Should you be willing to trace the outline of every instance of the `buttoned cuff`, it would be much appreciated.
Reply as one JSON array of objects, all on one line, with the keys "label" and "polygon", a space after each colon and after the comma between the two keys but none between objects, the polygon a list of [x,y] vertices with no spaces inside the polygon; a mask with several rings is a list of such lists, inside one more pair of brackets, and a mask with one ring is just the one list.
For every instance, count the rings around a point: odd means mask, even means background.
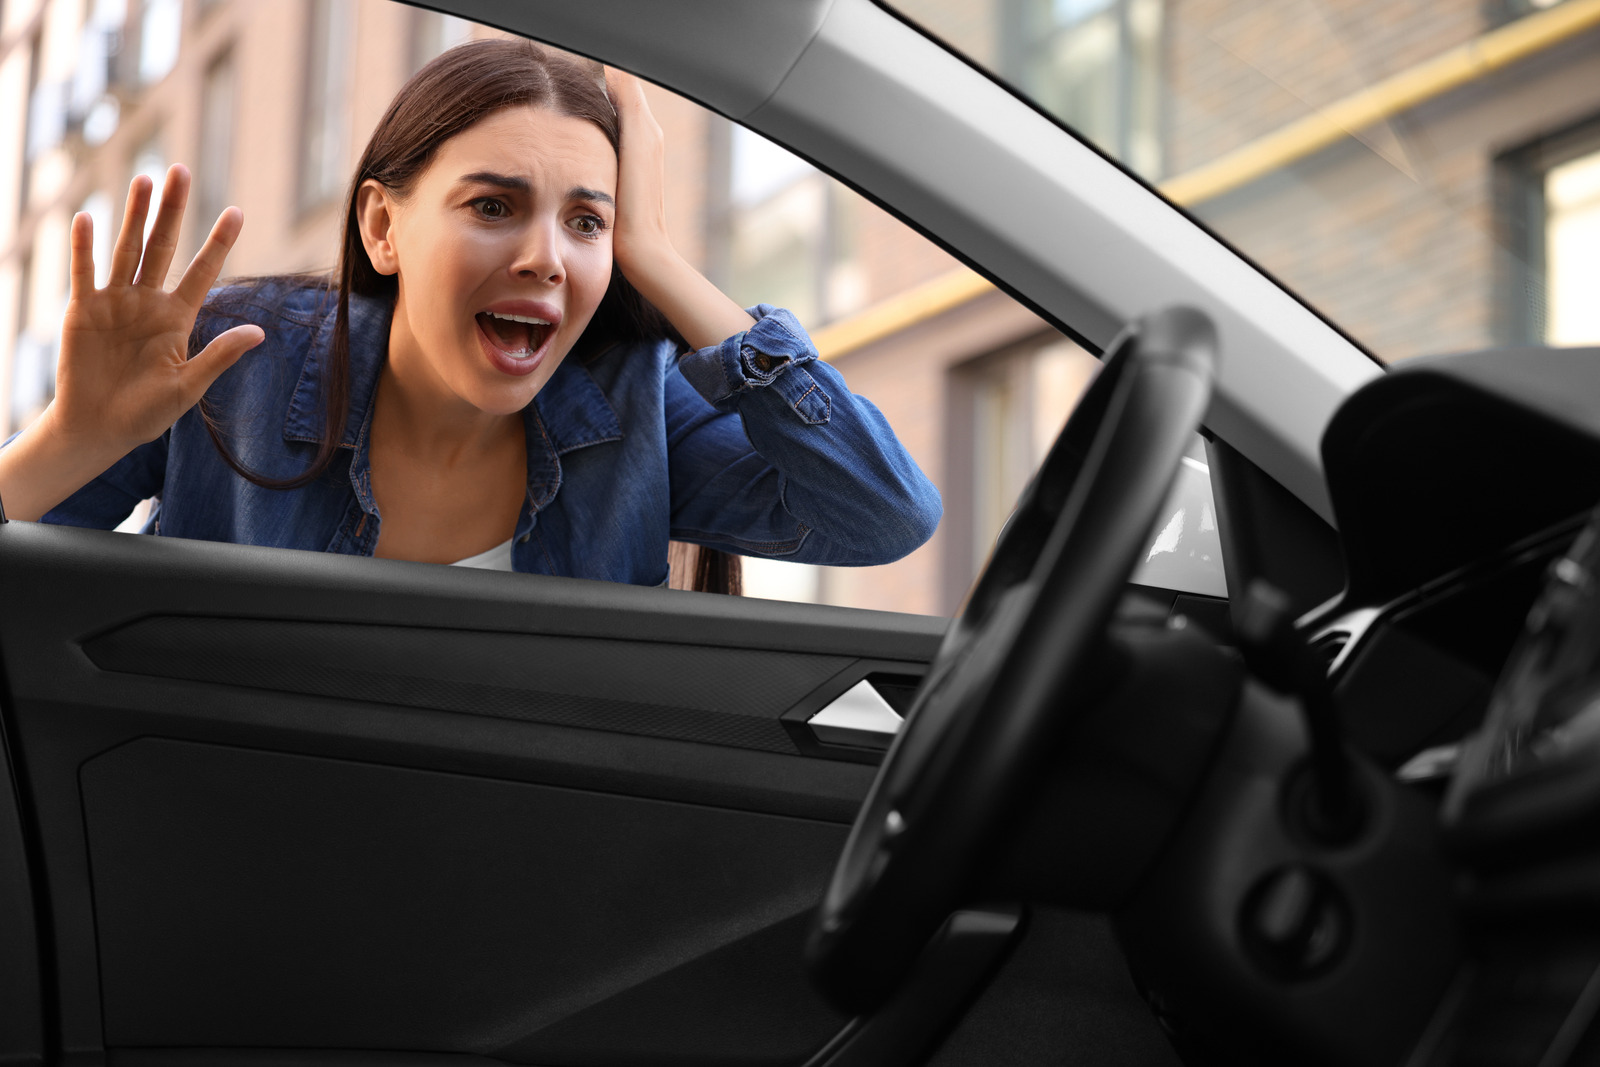
[{"label": "buttoned cuff", "polygon": [[711,404],[719,404],[741,393],[771,385],[791,369],[815,360],[818,355],[806,332],[788,310],[767,304],[759,304],[745,310],[758,321],[748,330],[732,336],[717,344],[688,353],[679,363],[680,370],[693,387]]}]

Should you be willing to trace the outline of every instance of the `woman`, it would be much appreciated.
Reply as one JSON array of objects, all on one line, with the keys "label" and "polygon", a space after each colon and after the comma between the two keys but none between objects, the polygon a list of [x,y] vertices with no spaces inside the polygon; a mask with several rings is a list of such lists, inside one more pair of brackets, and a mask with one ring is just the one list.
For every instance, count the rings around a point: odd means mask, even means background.
[{"label": "woman", "polygon": [[116,526],[142,498],[159,498],[148,529],[158,534],[653,584],[666,581],[669,538],[727,551],[833,565],[886,563],[925,542],[939,519],[938,497],[871,403],[851,394],[788,313],[765,305],[743,311],[677,255],[667,237],[662,198],[663,141],[636,79],[611,71],[605,88],[577,61],[526,42],[495,40],[466,44],[439,56],[401,90],[374,132],[352,182],[337,279],[271,278],[208,293],[243,222],[238,208],[226,209],[174,291],[163,291],[190,180],[182,166],[171,169],[147,244],[148,178],[134,179],[105,289],[94,289],[90,217],[73,219],[71,285],[54,402],[0,454],[0,497],[11,517],[97,527]]}]

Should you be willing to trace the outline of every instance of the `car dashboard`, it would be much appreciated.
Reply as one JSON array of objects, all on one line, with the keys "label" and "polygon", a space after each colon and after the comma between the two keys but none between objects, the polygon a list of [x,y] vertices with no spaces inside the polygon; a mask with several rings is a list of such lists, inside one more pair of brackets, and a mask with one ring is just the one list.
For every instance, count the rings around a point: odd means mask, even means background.
[{"label": "car dashboard", "polygon": [[1341,594],[1301,619],[1309,640],[1328,663],[1334,693],[1351,743],[1380,763],[1395,768],[1425,749],[1453,744],[1481,721],[1493,687],[1544,579],[1546,569],[1571,543],[1600,497],[1600,417],[1581,401],[1600,390],[1600,361],[1593,350],[1531,348],[1408,361],[1351,397],[1333,418],[1322,443],[1328,483],[1340,529],[1348,585]]},{"label": "car dashboard", "polygon": [[[1430,358],[1405,363],[1351,395],[1332,418],[1321,447],[1339,537],[1268,487],[1220,442],[1210,449],[1232,597],[1233,638],[1252,675],[1181,829],[1116,922],[1139,988],[1190,1062],[1456,1065],[1588,1062],[1600,1049],[1591,1026],[1600,998],[1600,940],[1591,929],[1597,895],[1587,843],[1600,808],[1593,772],[1600,748],[1584,730],[1594,678],[1587,676],[1557,723],[1544,725],[1545,752],[1505,722],[1507,677],[1527,677],[1536,649],[1592,632],[1596,610],[1570,608],[1576,588],[1586,597],[1600,487],[1600,418],[1587,401],[1600,391],[1600,350],[1528,348]],[[1319,713],[1334,725],[1363,806],[1357,829],[1329,833],[1307,817],[1306,791],[1317,788]],[[1292,642],[1316,681],[1285,684],[1253,615],[1265,591],[1293,605]],[[1524,754],[1518,767],[1485,766],[1502,749]],[[1532,705],[1550,702],[1555,680],[1549,671]]]}]

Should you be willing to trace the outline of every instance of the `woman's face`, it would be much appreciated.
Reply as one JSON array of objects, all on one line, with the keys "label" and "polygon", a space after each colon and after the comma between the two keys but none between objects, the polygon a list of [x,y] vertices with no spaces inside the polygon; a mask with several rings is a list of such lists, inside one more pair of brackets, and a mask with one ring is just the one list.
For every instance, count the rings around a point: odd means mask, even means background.
[{"label": "woman's face", "polygon": [[603,132],[590,122],[529,106],[514,106],[494,113],[446,141],[403,201],[397,201],[373,181],[360,202],[363,240],[377,270],[398,274],[399,293],[390,340],[390,361],[395,370],[422,376],[485,413],[511,414],[526,406],[549,379],[590,320],[610,282],[618,157]]}]

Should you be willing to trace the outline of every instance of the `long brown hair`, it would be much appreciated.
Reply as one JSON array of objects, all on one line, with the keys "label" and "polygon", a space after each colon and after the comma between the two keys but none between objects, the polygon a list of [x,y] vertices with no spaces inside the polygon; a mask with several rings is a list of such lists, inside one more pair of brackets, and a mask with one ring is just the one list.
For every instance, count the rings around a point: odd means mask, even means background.
[{"label": "long brown hair", "polygon": [[[403,200],[446,141],[501,108],[529,105],[594,123],[616,151],[620,143],[618,118],[606,94],[600,66],[525,40],[493,39],[470,42],[450,49],[425,66],[400,89],[373,131],[349,186],[338,265],[332,275],[320,279],[337,306],[326,364],[320,375],[324,433],[312,463],[299,475],[282,479],[267,478],[241,464],[226,443],[213,412],[202,402],[201,408],[210,436],[225,462],[242,477],[265,488],[294,489],[309,484],[327,472],[346,430],[350,389],[350,294],[395,301],[399,289],[396,276],[380,274],[372,265],[361,239],[357,209],[359,189],[370,178]],[[614,268],[609,288],[568,357],[591,361],[619,343],[668,338],[682,350],[688,347],[681,336]],[[738,593],[741,582],[738,557],[699,547],[693,589]],[[248,305],[260,286],[231,289],[225,302],[231,306]]]}]

